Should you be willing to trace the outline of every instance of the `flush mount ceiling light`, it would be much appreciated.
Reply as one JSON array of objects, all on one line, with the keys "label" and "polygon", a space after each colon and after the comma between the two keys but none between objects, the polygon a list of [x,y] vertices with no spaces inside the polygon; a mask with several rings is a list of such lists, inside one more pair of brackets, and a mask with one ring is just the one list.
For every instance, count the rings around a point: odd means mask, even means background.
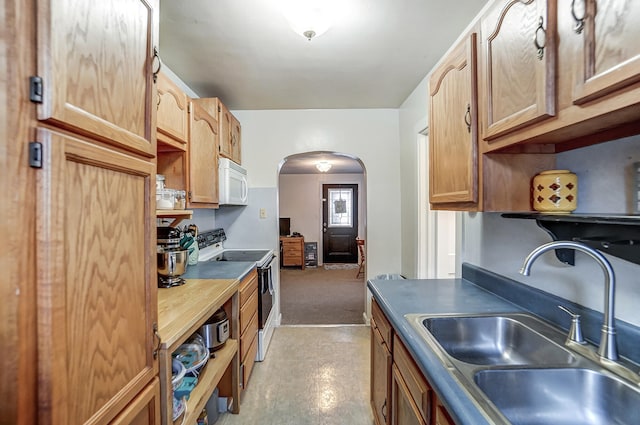
[{"label": "flush mount ceiling light", "polygon": [[330,170],[332,166],[332,164],[327,161],[319,161],[319,162],[315,164],[316,168],[321,172],[326,172]]},{"label": "flush mount ceiling light", "polygon": [[331,27],[334,14],[334,2],[325,0],[282,0],[282,11],[292,29],[297,33],[310,40],[323,34]]}]

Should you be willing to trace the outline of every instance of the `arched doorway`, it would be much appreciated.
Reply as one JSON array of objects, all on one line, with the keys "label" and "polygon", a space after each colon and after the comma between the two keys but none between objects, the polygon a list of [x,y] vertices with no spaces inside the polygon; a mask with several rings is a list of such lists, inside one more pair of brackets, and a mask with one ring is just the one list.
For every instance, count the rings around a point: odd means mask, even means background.
[{"label": "arched doorway", "polygon": [[[364,165],[358,158],[344,153],[318,151],[292,155],[284,158],[280,166],[278,184],[278,201],[281,242],[283,247],[293,245],[290,238],[302,238],[304,242],[304,264],[299,265],[290,260],[290,252],[281,252],[281,304],[282,324],[362,324],[365,307],[364,291],[365,279],[357,273],[360,259],[355,238],[366,240],[366,175]],[[348,255],[349,248],[353,248],[353,256]]]}]

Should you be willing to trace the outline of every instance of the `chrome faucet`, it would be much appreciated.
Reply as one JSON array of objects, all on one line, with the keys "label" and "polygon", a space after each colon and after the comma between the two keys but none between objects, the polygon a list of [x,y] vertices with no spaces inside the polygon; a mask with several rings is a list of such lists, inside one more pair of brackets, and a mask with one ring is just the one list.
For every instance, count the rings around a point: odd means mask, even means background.
[{"label": "chrome faucet", "polygon": [[520,271],[525,276],[529,276],[531,267],[533,263],[541,254],[554,249],[574,249],[583,252],[598,262],[602,269],[605,276],[605,292],[604,315],[601,331],[601,336],[598,354],[601,358],[616,361],[618,357],[616,341],[616,332],[614,324],[615,280],[614,270],[608,260],[598,251],[582,243],[571,241],[554,241],[549,243],[542,245],[532,251],[526,258]]}]

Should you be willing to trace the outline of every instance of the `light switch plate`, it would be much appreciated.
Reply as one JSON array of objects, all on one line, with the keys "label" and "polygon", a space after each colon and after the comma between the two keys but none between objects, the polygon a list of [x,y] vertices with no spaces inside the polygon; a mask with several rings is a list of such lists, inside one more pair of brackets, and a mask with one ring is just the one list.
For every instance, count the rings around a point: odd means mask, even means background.
[{"label": "light switch plate", "polygon": [[260,208],[260,218],[263,219],[267,218],[267,213],[265,208]]}]

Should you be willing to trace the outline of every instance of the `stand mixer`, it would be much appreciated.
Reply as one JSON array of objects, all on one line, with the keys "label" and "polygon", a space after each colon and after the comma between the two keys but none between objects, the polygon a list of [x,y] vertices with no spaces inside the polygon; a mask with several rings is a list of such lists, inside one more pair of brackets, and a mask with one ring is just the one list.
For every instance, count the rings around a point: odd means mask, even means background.
[{"label": "stand mixer", "polygon": [[181,248],[180,243],[182,233],[179,229],[171,227],[157,227],[157,247],[158,287],[167,288],[184,284],[186,282],[180,276],[185,273],[188,260],[188,250]]}]

